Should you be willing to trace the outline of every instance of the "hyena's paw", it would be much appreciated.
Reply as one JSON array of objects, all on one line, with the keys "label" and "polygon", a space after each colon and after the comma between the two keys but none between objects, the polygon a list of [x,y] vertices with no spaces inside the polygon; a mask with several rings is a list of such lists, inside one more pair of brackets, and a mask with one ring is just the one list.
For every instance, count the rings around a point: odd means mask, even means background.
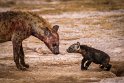
[{"label": "hyena's paw", "polygon": [[87,70],[87,68],[85,67],[81,67],[82,72],[83,70]]},{"label": "hyena's paw", "polygon": [[21,68],[20,69],[20,70],[25,71],[27,71],[27,68],[23,67]]},{"label": "hyena's paw", "polygon": [[26,68],[29,68],[29,65],[28,64],[24,64],[22,65]]},{"label": "hyena's paw", "polygon": [[88,67],[86,65],[85,70],[88,70]]},{"label": "hyena's paw", "polygon": [[107,67],[106,71],[110,71],[110,70],[112,66],[110,63]]},{"label": "hyena's paw", "polygon": [[81,69],[82,71],[86,69],[85,68],[82,64],[81,66]]},{"label": "hyena's paw", "polygon": [[28,69],[22,66],[17,66],[18,70],[26,71]]},{"label": "hyena's paw", "polygon": [[20,62],[22,64],[20,65],[26,68],[29,68],[29,65],[24,62]]},{"label": "hyena's paw", "polygon": [[99,66],[101,67],[99,68],[104,69],[104,66],[102,65]]}]

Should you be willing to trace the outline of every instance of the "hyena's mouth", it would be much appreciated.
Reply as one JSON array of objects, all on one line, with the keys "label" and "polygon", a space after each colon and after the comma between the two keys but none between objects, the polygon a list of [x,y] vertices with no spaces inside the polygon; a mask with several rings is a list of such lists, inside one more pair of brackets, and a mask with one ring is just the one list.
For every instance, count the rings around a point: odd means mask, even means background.
[{"label": "hyena's mouth", "polygon": [[54,52],[55,55],[56,53],[56,55],[60,53],[58,52]]},{"label": "hyena's mouth", "polygon": [[52,51],[52,53],[57,55],[58,53],[59,55],[59,51],[57,50],[58,51],[54,50],[56,51]]},{"label": "hyena's mouth", "polygon": [[71,53],[71,51],[69,49],[65,50],[69,53]]},{"label": "hyena's mouth", "polygon": [[57,46],[54,46],[54,48],[53,46],[51,50],[53,54],[59,54],[59,47]]}]

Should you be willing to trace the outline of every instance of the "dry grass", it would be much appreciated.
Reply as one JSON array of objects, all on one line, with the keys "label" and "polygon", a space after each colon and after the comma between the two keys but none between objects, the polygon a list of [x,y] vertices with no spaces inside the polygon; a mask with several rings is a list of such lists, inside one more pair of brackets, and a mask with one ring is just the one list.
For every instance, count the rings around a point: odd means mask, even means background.
[{"label": "dry grass", "polygon": [[[103,11],[106,10],[111,10],[124,9],[124,1],[122,0],[110,0],[112,1],[108,0],[60,0],[57,2],[55,2],[55,3],[50,0],[41,0],[43,1],[38,0],[32,1],[34,0],[29,0],[30,2],[27,1],[27,2],[23,0],[22,1],[18,0],[12,0],[10,1],[1,1],[0,7],[10,7],[14,9],[27,10],[38,9],[40,10],[36,12],[42,14],[57,14],[65,12],[80,11],[97,10]],[[39,3],[41,4],[38,4]]]},{"label": "dry grass", "polygon": [[123,62],[119,61],[113,61],[111,62],[112,66],[112,70],[111,71],[115,74],[117,75],[115,76],[124,76],[124,69],[123,65],[124,67],[124,62],[122,61]]},{"label": "dry grass", "polygon": [[11,7],[17,4],[16,3],[15,1],[5,1],[1,0],[0,3],[0,7]]}]

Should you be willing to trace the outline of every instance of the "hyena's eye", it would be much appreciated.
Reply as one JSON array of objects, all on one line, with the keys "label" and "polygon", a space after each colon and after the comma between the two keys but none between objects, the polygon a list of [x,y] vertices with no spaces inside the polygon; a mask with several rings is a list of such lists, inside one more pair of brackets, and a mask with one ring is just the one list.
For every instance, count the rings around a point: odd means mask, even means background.
[{"label": "hyena's eye", "polygon": [[76,50],[80,47],[76,45],[74,47],[75,51]]}]

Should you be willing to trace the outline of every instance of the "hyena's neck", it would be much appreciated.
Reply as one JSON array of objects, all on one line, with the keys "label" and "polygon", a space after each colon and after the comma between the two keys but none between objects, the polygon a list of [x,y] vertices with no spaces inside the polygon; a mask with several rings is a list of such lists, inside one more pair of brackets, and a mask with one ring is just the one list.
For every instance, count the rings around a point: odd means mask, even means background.
[{"label": "hyena's neck", "polygon": [[43,35],[44,31],[42,29],[34,28],[32,30],[32,35],[41,40],[43,40],[43,39],[44,33]]},{"label": "hyena's neck", "polygon": [[78,53],[82,54],[83,58],[85,56],[86,52],[86,51],[80,48],[78,52]]},{"label": "hyena's neck", "polygon": [[51,31],[52,28],[50,23],[41,17],[37,16],[35,16],[35,18],[36,22],[33,24],[32,25],[32,35],[40,39],[41,41],[43,38],[44,34],[44,30],[47,28]]}]

